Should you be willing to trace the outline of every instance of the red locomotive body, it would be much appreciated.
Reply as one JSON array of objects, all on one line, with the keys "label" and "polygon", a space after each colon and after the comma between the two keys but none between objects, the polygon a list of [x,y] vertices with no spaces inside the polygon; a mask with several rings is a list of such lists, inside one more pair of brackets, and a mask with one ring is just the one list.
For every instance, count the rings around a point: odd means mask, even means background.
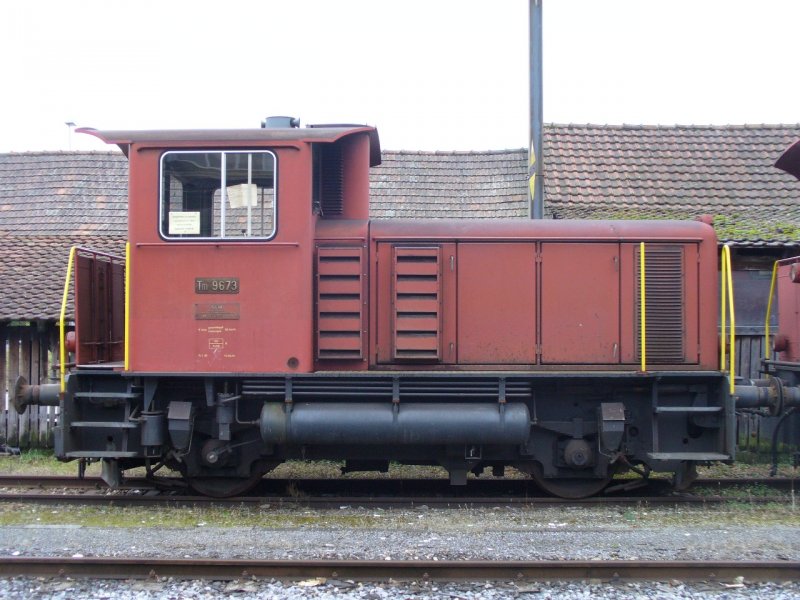
[{"label": "red locomotive body", "polygon": [[716,239],[711,228],[698,222],[507,221],[483,222],[462,220],[434,222],[373,221],[370,232],[371,254],[375,257],[371,275],[372,334],[370,355],[374,366],[394,369],[413,361],[438,368],[554,370],[574,369],[639,371],[641,363],[638,312],[640,244],[645,242],[651,286],[650,355],[648,370],[714,370],[716,366],[716,320],[701,306],[716,306]]},{"label": "red locomotive body", "polygon": [[[630,467],[674,472],[679,483],[687,481],[697,462],[734,459],[734,402],[717,361],[717,242],[712,228],[699,222],[597,221],[369,221],[369,169],[381,160],[376,130],[358,125],[237,131],[145,132],[90,132],[121,147],[130,159],[130,210],[125,363],[79,364],[69,377],[61,400],[63,415],[57,434],[57,454],[63,458],[103,459],[108,480],[118,480],[121,468],[164,463],[181,471],[197,490],[222,495],[243,491],[282,460],[299,457],[345,460],[345,469],[385,469],[390,461],[444,465],[454,483],[465,483],[467,473],[514,466],[533,475],[544,488],[567,497],[599,492],[616,471]],[[101,333],[82,338],[79,322],[77,347],[102,344]]]}]

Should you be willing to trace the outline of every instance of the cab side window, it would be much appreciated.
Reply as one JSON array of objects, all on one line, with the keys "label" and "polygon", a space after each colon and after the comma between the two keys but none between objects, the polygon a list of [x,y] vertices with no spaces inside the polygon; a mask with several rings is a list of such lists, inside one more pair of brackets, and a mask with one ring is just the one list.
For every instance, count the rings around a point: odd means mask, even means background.
[{"label": "cab side window", "polygon": [[269,239],[275,235],[276,201],[275,193],[276,159],[273,153],[265,151],[170,151],[161,157],[160,232],[165,239]]}]

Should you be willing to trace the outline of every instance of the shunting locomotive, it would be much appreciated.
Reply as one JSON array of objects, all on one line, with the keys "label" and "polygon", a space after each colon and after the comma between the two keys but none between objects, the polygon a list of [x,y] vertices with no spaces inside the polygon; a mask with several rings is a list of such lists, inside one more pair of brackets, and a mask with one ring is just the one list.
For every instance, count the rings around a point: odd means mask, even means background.
[{"label": "shunting locomotive", "polygon": [[[697,464],[735,460],[735,407],[767,406],[777,413],[800,402],[797,373],[798,323],[785,331],[787,360],[770,362],[768,378],[732,388],[733,374],[718,361],[718,247],[713,227],[698,221],[369,220],[369,169],[382,160],[376,128],[352,125],[299,126],[295,119],[270,119],[260,130],[84,131],[120,148],[129,159],[129,227],[124,258],[76,247],[70,254],[66,286],[74,288],[74,331],[66,336],[62,313],[61,382],[34,387],[19,379],[12,399],[21,411],[29,404],[60,405],[54,452],[62,460],[102,461],[105,481],[118,485],[125,469],[144,466],[151,474],[163,466],[176,470],[199,492],[224,497],[246,492],[279,463],[292,459],[344,461],[343,471],[386,470],[391,462],[442,465],[455,486],[488,469],[498,477],[510,466],[531,475],[544,490],[564,498],[599,494],[619,471],[671,472],[678,488],[692,482]],[[780,292],[800,300],[796,262],[780,268]]]}]

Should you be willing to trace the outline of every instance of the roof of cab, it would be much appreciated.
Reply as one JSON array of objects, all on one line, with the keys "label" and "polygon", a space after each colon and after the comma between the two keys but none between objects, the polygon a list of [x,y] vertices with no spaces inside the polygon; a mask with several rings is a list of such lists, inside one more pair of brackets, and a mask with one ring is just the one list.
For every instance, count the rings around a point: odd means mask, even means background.
[{"label": "roof of cab", "polygon": [[184,143],[211,144],[223,142],[236,142],[240,143],[292,141],[310,143],[331,143],[347,136],[359,133],[368,133],[370,140],[370,166],[376,166],[380,164],[381,151],[377,128],[363,125],[328,125],[299,128],[218,129],[170,130],[100,130],[85,127],[76,129],[76,132],[90,134],[107,143],[118,145],[127,157],[130,144],[151,144],[157,146],[166,146],[172,143]]}]

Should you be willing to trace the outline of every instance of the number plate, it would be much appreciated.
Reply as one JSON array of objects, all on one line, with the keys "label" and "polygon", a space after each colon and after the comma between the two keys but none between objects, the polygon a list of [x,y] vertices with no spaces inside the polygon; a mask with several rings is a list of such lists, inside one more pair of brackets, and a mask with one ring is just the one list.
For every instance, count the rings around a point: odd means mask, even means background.
[{"label": "number plate", "polygon": [[239,278],[234,278],[220,277],[218,278],[195,278],[195,294],[239,294]]}]

